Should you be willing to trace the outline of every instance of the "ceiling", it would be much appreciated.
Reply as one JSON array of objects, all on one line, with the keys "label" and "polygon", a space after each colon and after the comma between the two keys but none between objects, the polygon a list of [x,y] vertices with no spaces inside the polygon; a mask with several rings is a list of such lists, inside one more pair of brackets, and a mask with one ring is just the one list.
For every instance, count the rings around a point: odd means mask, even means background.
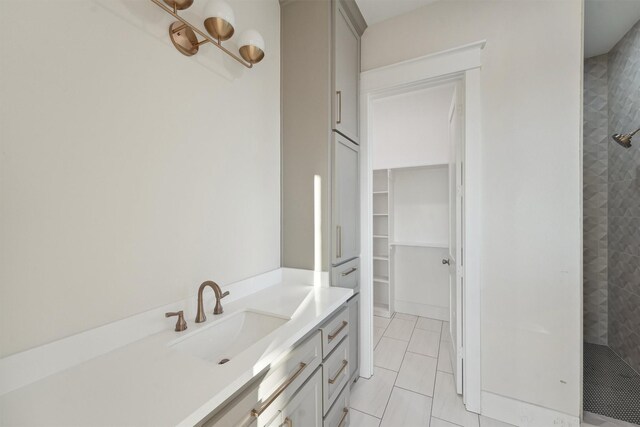
[{"label": "ceiling", "polygon": [[438,0],[355,0],[368,25],[371,25],[414,10]]},{"label": "ceiling", "polygon": [[640,18],[640,0],[585,0],[584,54],[585,58],[607,53],[629,30]]}]

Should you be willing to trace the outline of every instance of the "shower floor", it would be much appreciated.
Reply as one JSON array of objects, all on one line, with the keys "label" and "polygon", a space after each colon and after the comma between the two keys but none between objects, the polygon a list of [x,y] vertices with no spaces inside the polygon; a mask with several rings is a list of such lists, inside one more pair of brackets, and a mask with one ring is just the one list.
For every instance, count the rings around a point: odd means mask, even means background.
[{"label": "shower floor", "polygon": [[594,413],[636,424],[640,424],[640,376],[607,346],[584,343],[584,410]]}]

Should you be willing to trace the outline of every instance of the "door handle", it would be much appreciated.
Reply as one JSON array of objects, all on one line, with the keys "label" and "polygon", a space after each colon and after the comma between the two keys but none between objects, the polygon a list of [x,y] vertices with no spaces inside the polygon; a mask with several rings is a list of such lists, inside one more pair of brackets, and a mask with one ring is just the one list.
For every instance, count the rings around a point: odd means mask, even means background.
[{"label": "door handle", "polygon": [[341,124],[341,102],[342,98],[341,97],[341,91],[336,91],[336,93],[338,101],[338,116],[336,122],[337,124]]},{"label": "door handle", "polygon": [[451,263],[449,259],[442,259],[442,264],[451,265]]}]

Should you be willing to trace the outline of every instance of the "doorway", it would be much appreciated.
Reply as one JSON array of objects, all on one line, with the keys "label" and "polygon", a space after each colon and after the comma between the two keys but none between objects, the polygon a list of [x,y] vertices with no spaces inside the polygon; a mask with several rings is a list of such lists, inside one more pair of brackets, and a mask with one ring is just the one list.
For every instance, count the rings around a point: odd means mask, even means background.
[{"label": "doorway", "polygon": [[[374,313],[390,316],[398,312],[443,322],[451,339],[450,350],[455,388],[469,411],[480,413],[480,346],[479,227],[480,179],[479,130],[480,54],[483,42],[362,73],[362,99],[361,190],[362,305],[361,376],[370,379],[374,369]],[[398,147],[405,139],[398,140],[386,155],[375,156],[376,131],[375,116],[376,104],[443,88],[450,91],[446,109],[445,143],[425,151],[429,160],[416,160],[420,156],[414,152],[412,163],[390,162],[387,167],[373,167],[378,158],[388,160],[402,151]],[[432,267],[433,281],[422,280],[430,273],[419,270],[426,266]],[[422,203],[423,208],[409,209],[414,202]],[[411,286],[412,280],[429,288]],[[434,208],[424,216],[424,206]],[[406,220],[396,221],[400,211]],[[463,179],[472,184],[463,189]],[[470,196],[463,203],[463,194]]]}]

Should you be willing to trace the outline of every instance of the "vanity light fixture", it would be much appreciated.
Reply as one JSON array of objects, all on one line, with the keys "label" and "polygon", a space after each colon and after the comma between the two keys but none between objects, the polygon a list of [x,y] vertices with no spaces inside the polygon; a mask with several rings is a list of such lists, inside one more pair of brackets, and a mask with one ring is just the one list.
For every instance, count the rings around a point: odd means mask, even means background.
[{"label": "vanity light fixture", "polygon": [[[234,33],[235,17],[233,11],[229,5],[223,1],[217,0],[210,0],[205,9],[207,17],[204,21],[204,26],[209,35],[208,35],[177,14],[179,10],[183,10],[191,6],[194,0],[150,0],[156,5],[178,20],[169,26],[169,35],[176,49],[186,56],[191,56],[197,53],[200,45],[210,43],[249,69],[264,58],[264,38],[255,30],[246,30],[239,38],[239,56],[222,46],[222,42],[231,38]],[[198,41],[198,34],[203,39]]]}]

